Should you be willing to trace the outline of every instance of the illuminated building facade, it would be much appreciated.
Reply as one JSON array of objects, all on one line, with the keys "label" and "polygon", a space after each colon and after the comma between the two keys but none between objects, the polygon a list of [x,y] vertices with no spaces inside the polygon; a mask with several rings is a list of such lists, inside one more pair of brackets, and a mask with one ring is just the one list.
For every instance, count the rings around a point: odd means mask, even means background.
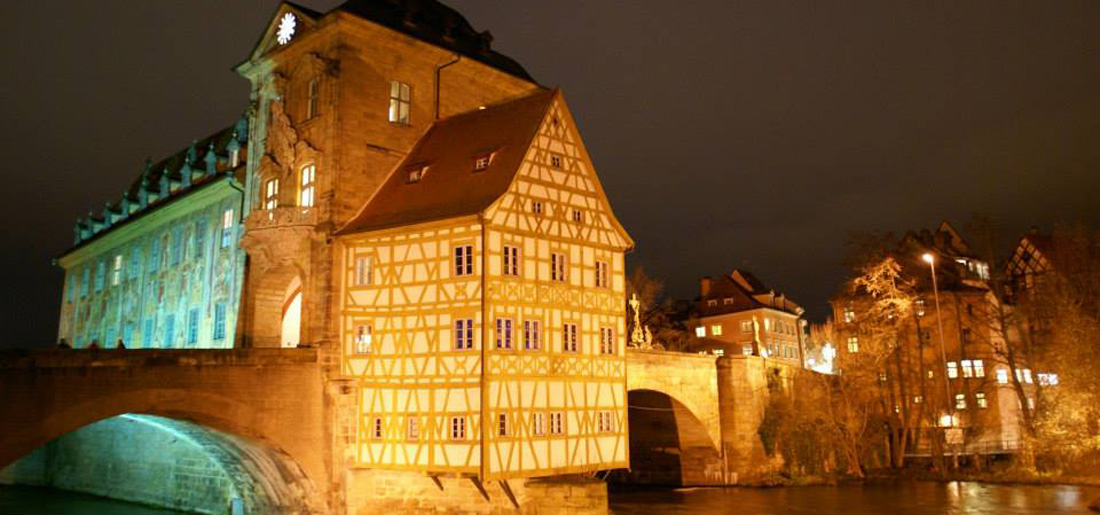
[{"label": "illuminated building facade", "polygon": [[[474,31],[460,14],[435,1],[351,0],[324,14],[283,1],[248,58],[235,68],[252,86],[247,120],[213,141],[214,153],[171,158],[168,172],[156,167],[143,189],[161,188],[148,204],[147,224],[121,224],[117,215],[60,260],[78,291],[82,277],[108,266],[116,254],[138,242],[159,258],[155,270],[167,277],[140,276],[132,288],[158,286],[140,309],[173,310],[154,321],[154,335],[168,322],[186,336],[194,305],[200,309],[198,346],[251,347],[317,347],[333,368],[328,374],[358,399],[336,422],[347,445],[338,461],[353,467],[345,478],[349,505],[377,502],[367,491],[379,474],[355,474],[355,470],[417,473],[403,485],[428,475],[491,480],[553,476],[627,467],[624,254],[634,244],[615,218],[561,91],[542,88],[513,60],[490,49],[491,35]],[[105,331],[106,313],[129,301],[129,282],[114,301],[76,296],[62,314],[62,335],[82,346]],[[206,160],[219,162],[216,175],[176,180],[178,166],[195,168]],[[138,330],[126,346],[169,347],[178,340],[148,339]],[[210,250],[200,271],[190,244]],[[187,232],[206,223],[207,232]]]},{"label": "illuminated building facade", "polygon": [[77,221],[73,247],[56,260],[65,275],[58,339],[73,347],[186,348],[233,348],[245,256],[237,244],[241,230],[242,185],[248,128],[246,120],[190,146],[187,150],[156,163],[148,163],[140,177],[125,191],[121,199],[108,203],[102,211]]},{"label": "illuminated building facade", "polygon": [[[1029,369],[1012,370],[1004,360],[1004,332],[997,330],[998,299],[992,291],[988,264],[981,260],[962,236],[946,221],[934,231],[907,232],[893,255],[902,267],[902,278],[914,284],[917,297],[912,310],[912,319],[905,324],[895,349],[886,359],[879,379],[886,385],[884,404],[896,420],[895,425],[923,429],[906,447],[908,455],[929,454],[932,427],[951,427],[947,441],[961,452],[987,454],[1009,452],[1019,449],[1022,428],[1019,398],[1013,388],[1012,374],[1017,375],[1027,391],[1033,391],[1035,378]],[[846,358],[868,350],[868,337],[875,329],[866,325],[871,298],[861,291],[856,293],[846,292],[832,298],[833,318],[837,328],[838,370],[842,374]],[[934,257],[939,302],[937,307],[929,264],[921,258],[926,252]],[[942,351],[940,330],[942,322]]]},{"label": "illuminated building facade", "polygon": [[804,309],[784,295],[777,293],[748,271],[735,269],[727,275],[701,278],[700,283],[700,295],[686,325],[694,339],[689,342],[693,350],[702,350],[724,355],[754,355],[783,360],[796,365],[802,365],[805,337]]}]

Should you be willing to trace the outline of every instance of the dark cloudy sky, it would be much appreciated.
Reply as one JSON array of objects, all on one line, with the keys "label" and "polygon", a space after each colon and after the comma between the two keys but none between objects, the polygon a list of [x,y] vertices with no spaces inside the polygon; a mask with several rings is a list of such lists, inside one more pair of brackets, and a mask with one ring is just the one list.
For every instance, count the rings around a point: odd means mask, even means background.
[{"label": "dark cloudy sky", "polygon": [[[849,230],[880,231],[932,226],[945,218],[964,224],[973,211],[990,215],[1007,234],[1077,220],[1100,227],[1100,1],[991,2],[652,0],[448,0],[477,27],[493,31],[495,48],[518,59],[542,84],[563,86],[618,216],[639,244],[630,261],[644,265],[680,296],[694,295],[697,277],[744,266],[821,317],[825,300],[842,279],[844,246]],[[274,0],[4,2],[0,49],[5,72],[0,77],[0,156],[5,170],[0,209],[4,225],[1,347],[54,342],[62,274],[48,262],[71,243],[74,218],[118,197],[148,156],[162,157],[235,120],[246,104],[248,87],[230,68],[245,57],[277,4]],[[338,4],[332,0],[301,0],[320,11]]]}]

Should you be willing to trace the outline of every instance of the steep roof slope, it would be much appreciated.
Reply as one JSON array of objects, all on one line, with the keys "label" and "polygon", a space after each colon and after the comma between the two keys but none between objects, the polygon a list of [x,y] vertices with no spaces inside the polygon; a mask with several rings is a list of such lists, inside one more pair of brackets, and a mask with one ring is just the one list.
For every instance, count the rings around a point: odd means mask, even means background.
[{"label": "steep roof slope", "polygon": [[[480,213],[507,191],[517,172],[526,152],[553,100],[557,91],[539,90],[533,93],[508,101],[436,121],[418,141],[412,150],[392,172],[386,181],[353,219],[339,231],[340,235]],[[487,154],[493,155],[488,170],[474,171],[475,158]],[[425,170],[419,182],[408,182],[409,172],[421,168]]]},{"label": "steep roof slope", "polygon": [[448,49],[519,78],[535,83],[535,81],[516,60],[490,49],[492,37],[488,31],[478,33],[459,12],[436,0],[350,0],[336,8],[429,43]]}]

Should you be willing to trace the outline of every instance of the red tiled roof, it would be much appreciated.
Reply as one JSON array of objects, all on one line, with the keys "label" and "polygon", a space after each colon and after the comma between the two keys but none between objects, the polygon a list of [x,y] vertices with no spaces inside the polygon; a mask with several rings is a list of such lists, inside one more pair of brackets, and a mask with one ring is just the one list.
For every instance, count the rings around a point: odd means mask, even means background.
[{"label": "red tiled roof", "polygon": [[[338,231],[340,235],[476,214],[487,208],[507,191],[554,98],[558,95],[557,90],[539,90],[531,94],[508,101],[436,121],[417,142],[410,153],[396,167],[385,182],[354,218]],[[487,170],[474,172],[475,158],[492,152],[492,161]],[[426,171],[420,182],[408,183],[408,171],[426,166]]]}]

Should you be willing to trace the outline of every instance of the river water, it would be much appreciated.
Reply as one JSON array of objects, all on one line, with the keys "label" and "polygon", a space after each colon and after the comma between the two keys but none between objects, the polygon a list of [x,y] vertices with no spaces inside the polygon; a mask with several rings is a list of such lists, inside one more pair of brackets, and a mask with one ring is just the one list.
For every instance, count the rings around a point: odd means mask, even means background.
[{"label": "river water", "polygon": [[1089,512],[1087,506],[1090,500],[1100,497],[1100,488],[1067,486],[1029,486],[958,483],[907,482],[887,485],[753,489],[741,488],[719,489],[641,490],[612,491],[611,504],[614,515],[726,515],[1026,515],[1081,515]]},{"label": "river water", "polygon": [[[1100,488],[1065,486],[1015,486],[972,483],[899,483],[894,485],[755,489],[678,489],[612,490],[610,504],[615,515],[942,515],[1081,515],[1088,513],[1086,506],[1089,500],[1100,497]],[[178,515],[184,512],[157,509],[80,494],[49,489],[0,486],[0,515]]]}]

